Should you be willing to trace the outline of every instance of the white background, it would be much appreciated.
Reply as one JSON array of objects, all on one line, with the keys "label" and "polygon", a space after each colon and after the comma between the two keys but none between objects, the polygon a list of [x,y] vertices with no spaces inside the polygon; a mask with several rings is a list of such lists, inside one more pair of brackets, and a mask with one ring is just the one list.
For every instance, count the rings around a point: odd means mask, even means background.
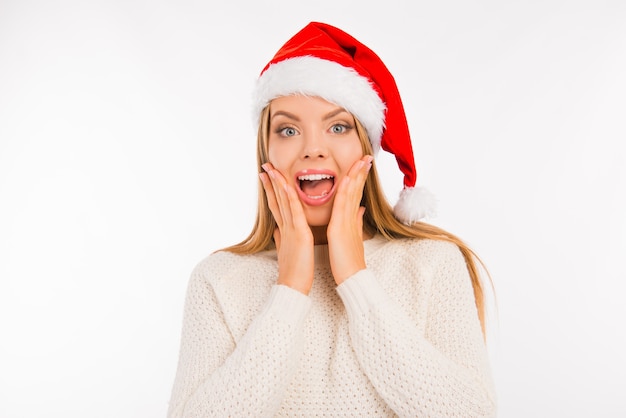
[{"label": "white background", "polygon": [[[438,195],[440,210],[433,222],[464,238],[484,259],[493,277],[499,310],[491,312],[489,348],[498,391],[501,417],[625,417],[624,384],[626,244],[626,154],[619,146],[626,138],[626,1],[312,1],[299,5],[292,1],[66,1],[0,0],[0,417],[164,417],[176,367],[185,288],[193,266],[212,251],[242,239],[252,227],[256,198],[256,171],[249,95],[258,73],[282,43],[312,19],[341,27],[377,51],[393,72],[404,98],[414,144],[420,184]],[[392,204],[402,184],[394,162],[383,155],[379,162]]]}]

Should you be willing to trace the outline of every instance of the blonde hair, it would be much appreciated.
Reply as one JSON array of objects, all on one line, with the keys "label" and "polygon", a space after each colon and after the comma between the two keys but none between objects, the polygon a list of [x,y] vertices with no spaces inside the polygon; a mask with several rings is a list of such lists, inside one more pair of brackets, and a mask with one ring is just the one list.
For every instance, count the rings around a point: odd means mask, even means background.
[{"label": "blonde hair", "polygon": [[[373,163],[364,187],[362,203],[367,209],[364,215],[363,223],[365,231],[371,235],[378,233],[389,240],[404,238],[431,239],[450,242],[456,244],[464,257],[472,283],[477,310],[483,333],[485,336],[485,295],[479,271],[479,266],[485,267],[477,255],[458,237],[438,227],[422,222],[416,222],[410,225],[406,225],[395,218],[392,207],[387,200],[381,188],[375,165]],[[260,180],[258,186],[258,208],[255,224],[249,236],[239,243],[221,250],[239,254],[251,254],[275,248],[273,240],[273,234],[276,224],[269,208],[267,199]],[[261,165],[269,161],[268,155],[269,123],[270,107],[266,105],[261,114],[257,138],[257,159],[258,171],[262,172]],[[354,118],[357,133],[361,143],[364,155],[373,155],[373,151],[367,134],[364,128],[358,120]]]}]

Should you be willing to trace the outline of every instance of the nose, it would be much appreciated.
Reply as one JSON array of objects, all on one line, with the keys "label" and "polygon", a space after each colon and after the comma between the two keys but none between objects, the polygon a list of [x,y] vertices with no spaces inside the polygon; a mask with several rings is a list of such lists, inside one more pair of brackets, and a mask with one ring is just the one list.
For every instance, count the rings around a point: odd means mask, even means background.
[{"label": "nose", "polygon": [[326,158],[328,155],[328,151],[322,134],[315,132],[306,132],[304,140],[304,144],[302,156],[303,159],[309,159]]}]

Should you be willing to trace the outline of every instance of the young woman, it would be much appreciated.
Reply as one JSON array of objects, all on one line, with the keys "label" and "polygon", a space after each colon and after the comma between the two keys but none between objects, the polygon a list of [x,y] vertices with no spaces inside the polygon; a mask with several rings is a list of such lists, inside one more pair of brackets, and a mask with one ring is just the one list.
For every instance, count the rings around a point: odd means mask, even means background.
[{"label": "young woman", "polygon": [[[394,79],[375,53],[345,32],[326,24],[312,22],[290,39],[261,73],[255,93],[255,115],[258,123],[259,205],[256,223],[249,237],[241,243],[210,255],[197,266],[190,279],[186,301],[179,362],[168,413],[170,417],[376,416],[431,417],[474,417],[495,416],[495,400],[484,339],[483,291],[474,254],[464,243],[446,231],[419,221],[431,208],[431,196],[415,187],[416,177],[412,147],[402,104]],[[373,158],[380,148],[395,155],[406,186],[393,210],[381,191]]]}]

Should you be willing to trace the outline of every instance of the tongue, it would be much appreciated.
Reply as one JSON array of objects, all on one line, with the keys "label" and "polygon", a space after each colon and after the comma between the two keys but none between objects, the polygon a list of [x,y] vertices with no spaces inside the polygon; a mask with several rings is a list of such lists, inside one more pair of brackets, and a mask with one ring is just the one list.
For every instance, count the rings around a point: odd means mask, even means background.
[{"label": "tongue", "polygon": [[301,182],[301,188],[304,193],[309,196],[321,196],[328,193],[331,189],[333,185],[333,181],[330,179],[325,179],[321,180],[317,180],[309,181],[306,180]]}]

